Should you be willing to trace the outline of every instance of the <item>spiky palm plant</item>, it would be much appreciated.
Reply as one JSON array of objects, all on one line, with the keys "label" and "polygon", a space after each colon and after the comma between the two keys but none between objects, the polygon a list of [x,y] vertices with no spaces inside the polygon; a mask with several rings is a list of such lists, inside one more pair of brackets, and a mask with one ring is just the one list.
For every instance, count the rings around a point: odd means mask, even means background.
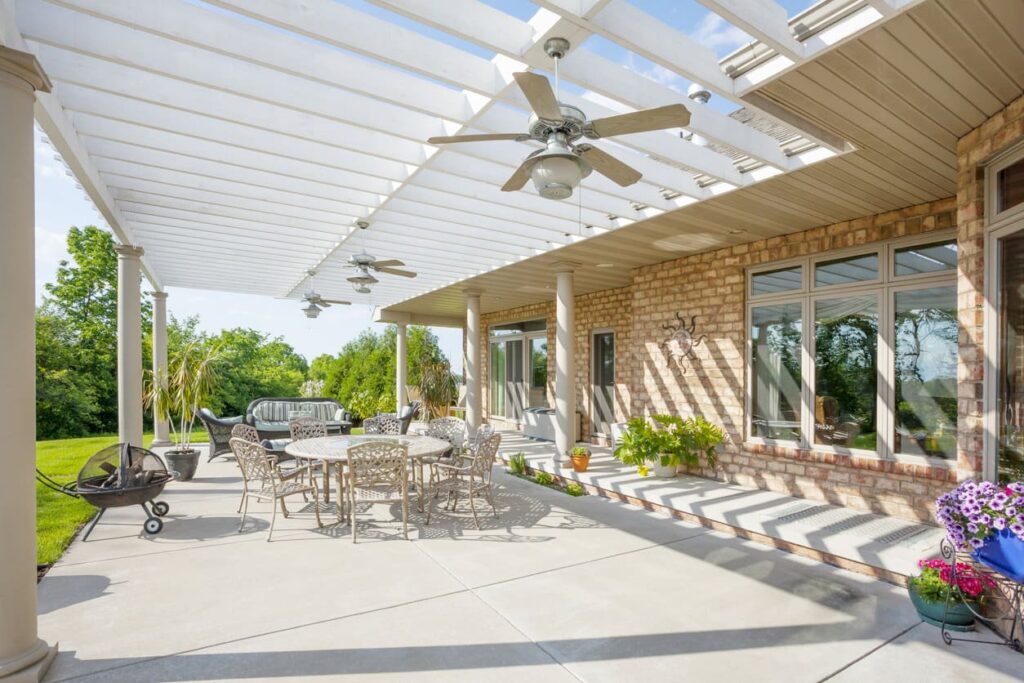
[{"label": "spiky palm plant", "polygon": [[168,420],[176,452],[189,452],[193,450],[191,446],[191,433],[200,407],[207,402],[215,386],[217,377],[217,366],[220,356],[220,348],[191,342],[170,357],[167,368],[147,373],[145,400],[146,407],[152,407],[156,420]]}]

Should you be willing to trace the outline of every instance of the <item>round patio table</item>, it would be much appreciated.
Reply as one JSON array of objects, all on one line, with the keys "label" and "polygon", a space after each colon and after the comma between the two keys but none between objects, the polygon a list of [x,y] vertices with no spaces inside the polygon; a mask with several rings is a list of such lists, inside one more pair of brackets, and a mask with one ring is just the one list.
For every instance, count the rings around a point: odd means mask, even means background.
[{"label": "round patio table", "polygon": [[[312,438],[294,441],[285,447],[285,452],[299,459],[323,461],[326,475],[333,465],[335,471],[338,493],[336,507],[338,521],[344,521],[344,482],[343,471],[348,459],[348,448],[373,441],[381,441],[403,445],[407,447],[409,459],[414,466],[413,482],[417,485],[418,507],[422,512],[423,506],[423,483],[422,468],[424,459],[441,456],[452,447],[446,440],[428,436],[410,435],[382,435],[342,435]],[[416,470],[421,470],[418,483],[415,474]]]}]

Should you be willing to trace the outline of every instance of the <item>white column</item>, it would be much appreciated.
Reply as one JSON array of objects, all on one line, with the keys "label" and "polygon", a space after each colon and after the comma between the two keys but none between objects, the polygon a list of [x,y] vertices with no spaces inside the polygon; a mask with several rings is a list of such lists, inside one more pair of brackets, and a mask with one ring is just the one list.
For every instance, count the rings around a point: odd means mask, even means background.
[{"label": "white column", "polygon": [[481,369],[480,365],[481,349],[480,334],[481,330],[480,307],[480,294],[476,292],[467,292],[466,307],[466,361],[465,365],[466,385],[466,414],[467,430],[473,435],[479,427],[482,419],[481,406]]},{"label": "white column", "polygon": [[36,597],[36,516],[34,475],[35,431],[35,384],[34,159],[33,124],[34,89],[49,92],[49,82],[34,56],[0,46],[0,229],[3,241],[0,257],[0,372],[4,388],[0,391],[0,432],[5,442],[0,457],[3,474],[0,478],[0,680],[40,680],[56,652],[37,636]]},{"label": "white column", "polygon": [[143,422],[142,389],[142,370],[140,261],[143,251],[141,247],[118,245],[114,247],[118,255],[118,307],[117,311],[118,337],[118,415],[119,441],[141,446]]},{"label": "white column", "polygon": [[[167,310],[166,305],[167,293],[155,291],[151,293],[153,299],[152,348],[153,373],[154,381],[158,378],[162,378],[162,382],[166,387],[168,368],[167,341],[166,325],[167,321]],[[170,439],[168,420],[159,420],[154,413],[153,417],[154,427],[154,435],[153,446],[167,446],[171,444]]]},{"label": "white column", "polygon": [[556,370],[555,393],[556,423],[556,462],[560,463],[566,460],[575,443],[576,423],[574,308],[573,265],[563,263],[556,266],[557,277],[556,300]]},{"label": "white column", "polygon": [[407,403],[406,398],[407,370],[407,327],[406,323],[397,323],[396,350],[396,388],[397,412],[400,412],[403,406]]}]

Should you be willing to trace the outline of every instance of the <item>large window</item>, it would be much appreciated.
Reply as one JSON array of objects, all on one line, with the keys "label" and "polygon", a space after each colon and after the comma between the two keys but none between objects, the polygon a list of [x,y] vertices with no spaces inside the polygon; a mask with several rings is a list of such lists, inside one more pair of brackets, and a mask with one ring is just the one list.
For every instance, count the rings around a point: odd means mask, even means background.
[{"label": "large window", "polygon": [[956,313],[956,243],[952,237],[932,236],[773,264],[749,272],[749,320],[748,433],[751,439],[844,453],[872,453],[882,457],[913,455],[955,459],[957,330]]}]

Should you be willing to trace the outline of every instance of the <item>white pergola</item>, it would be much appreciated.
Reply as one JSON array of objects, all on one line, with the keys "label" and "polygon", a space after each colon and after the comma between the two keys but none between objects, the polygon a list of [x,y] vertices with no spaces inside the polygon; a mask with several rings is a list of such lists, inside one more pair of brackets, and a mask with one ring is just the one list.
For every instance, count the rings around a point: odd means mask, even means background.
[{"label": "white pergola", "polygon": [[[556,289],[537,288],[526,297],[558,297],[557,394],[560,452],[568,449],[569,417],[574,414],[572,324],[574,294],[620,284],[624,268],[672,257],[661,250],[628,242],[631,231],[646,229],[670,240],[688,236],[687,216],[700,223],[702,205],[744,216],[758,185],[848,154],[856,148],[832,129],[764,94],[766,87],[920,4],[922,0],[826,0],[793,19],[773,0],[698,0],[755,40],[725,60],[628,0],[537,0],[534,14],[523,20],[478,0],[374,0],[367,6],[329,0],[159,0],[0,0],[0,205],[8,221],[0,264],[0,319],[4,319],[0,424],[13,456],[0,486],[0,679],[44,668],[53,650],[36,638],[34,589],[34,508],[29,460],[33,447],[32,115],[119,241],[119,384],[122,440],[141,440],[140,272],[154,289],[154,365],[166,365],[165,287],[204,288],[300,299],[312,268],[323,296],[359,301],[347,282],[349,257],[362,250],[403,261],[419,275],[413,280],[382,275],[372,294],[380,319],[398,322],[402,341],[407,322],[467,327],[468,423],[480,424],[480,320],[482,291],[459,283],[513,267],[524,273],[558,272]],[[597,143],[643,173],[642,181],[624,188],[594,173],[568,202],[542,199],[530,188],[510,194],[498,189],[533,146],[514,142],[460,144],[439,148],[424,142],[433,135],[525,131],[528,108],[511,75],[523,70],[551,71],[543,43],[556,35],[574,46],[560,65],[561,99],[594,118],[681,102],[692,112],[688,129],[626,135]],[[713,93],[708,105],[600,54],[592,35]],[[617,233],[621,269],[590,268],[603,250],[590,240]],[[693,237],[690,251],[749,238],[712,226],[709,237]],[[780,198],[778,223],[805,210]],[[819,222],[835,213],[827,205],[805,212]],[[409,303],[433,296],[442,303],[421,311]],[[742,108],[743,116],[723,114],[716,101]],[[741,197],[722,210],[715,202],[728,195]],[[460,298],[459,311],[444,307],[452,295]],[[835,199],[850,212],[859,200]],[[405,380],[399,362],[399,398]]]}]

